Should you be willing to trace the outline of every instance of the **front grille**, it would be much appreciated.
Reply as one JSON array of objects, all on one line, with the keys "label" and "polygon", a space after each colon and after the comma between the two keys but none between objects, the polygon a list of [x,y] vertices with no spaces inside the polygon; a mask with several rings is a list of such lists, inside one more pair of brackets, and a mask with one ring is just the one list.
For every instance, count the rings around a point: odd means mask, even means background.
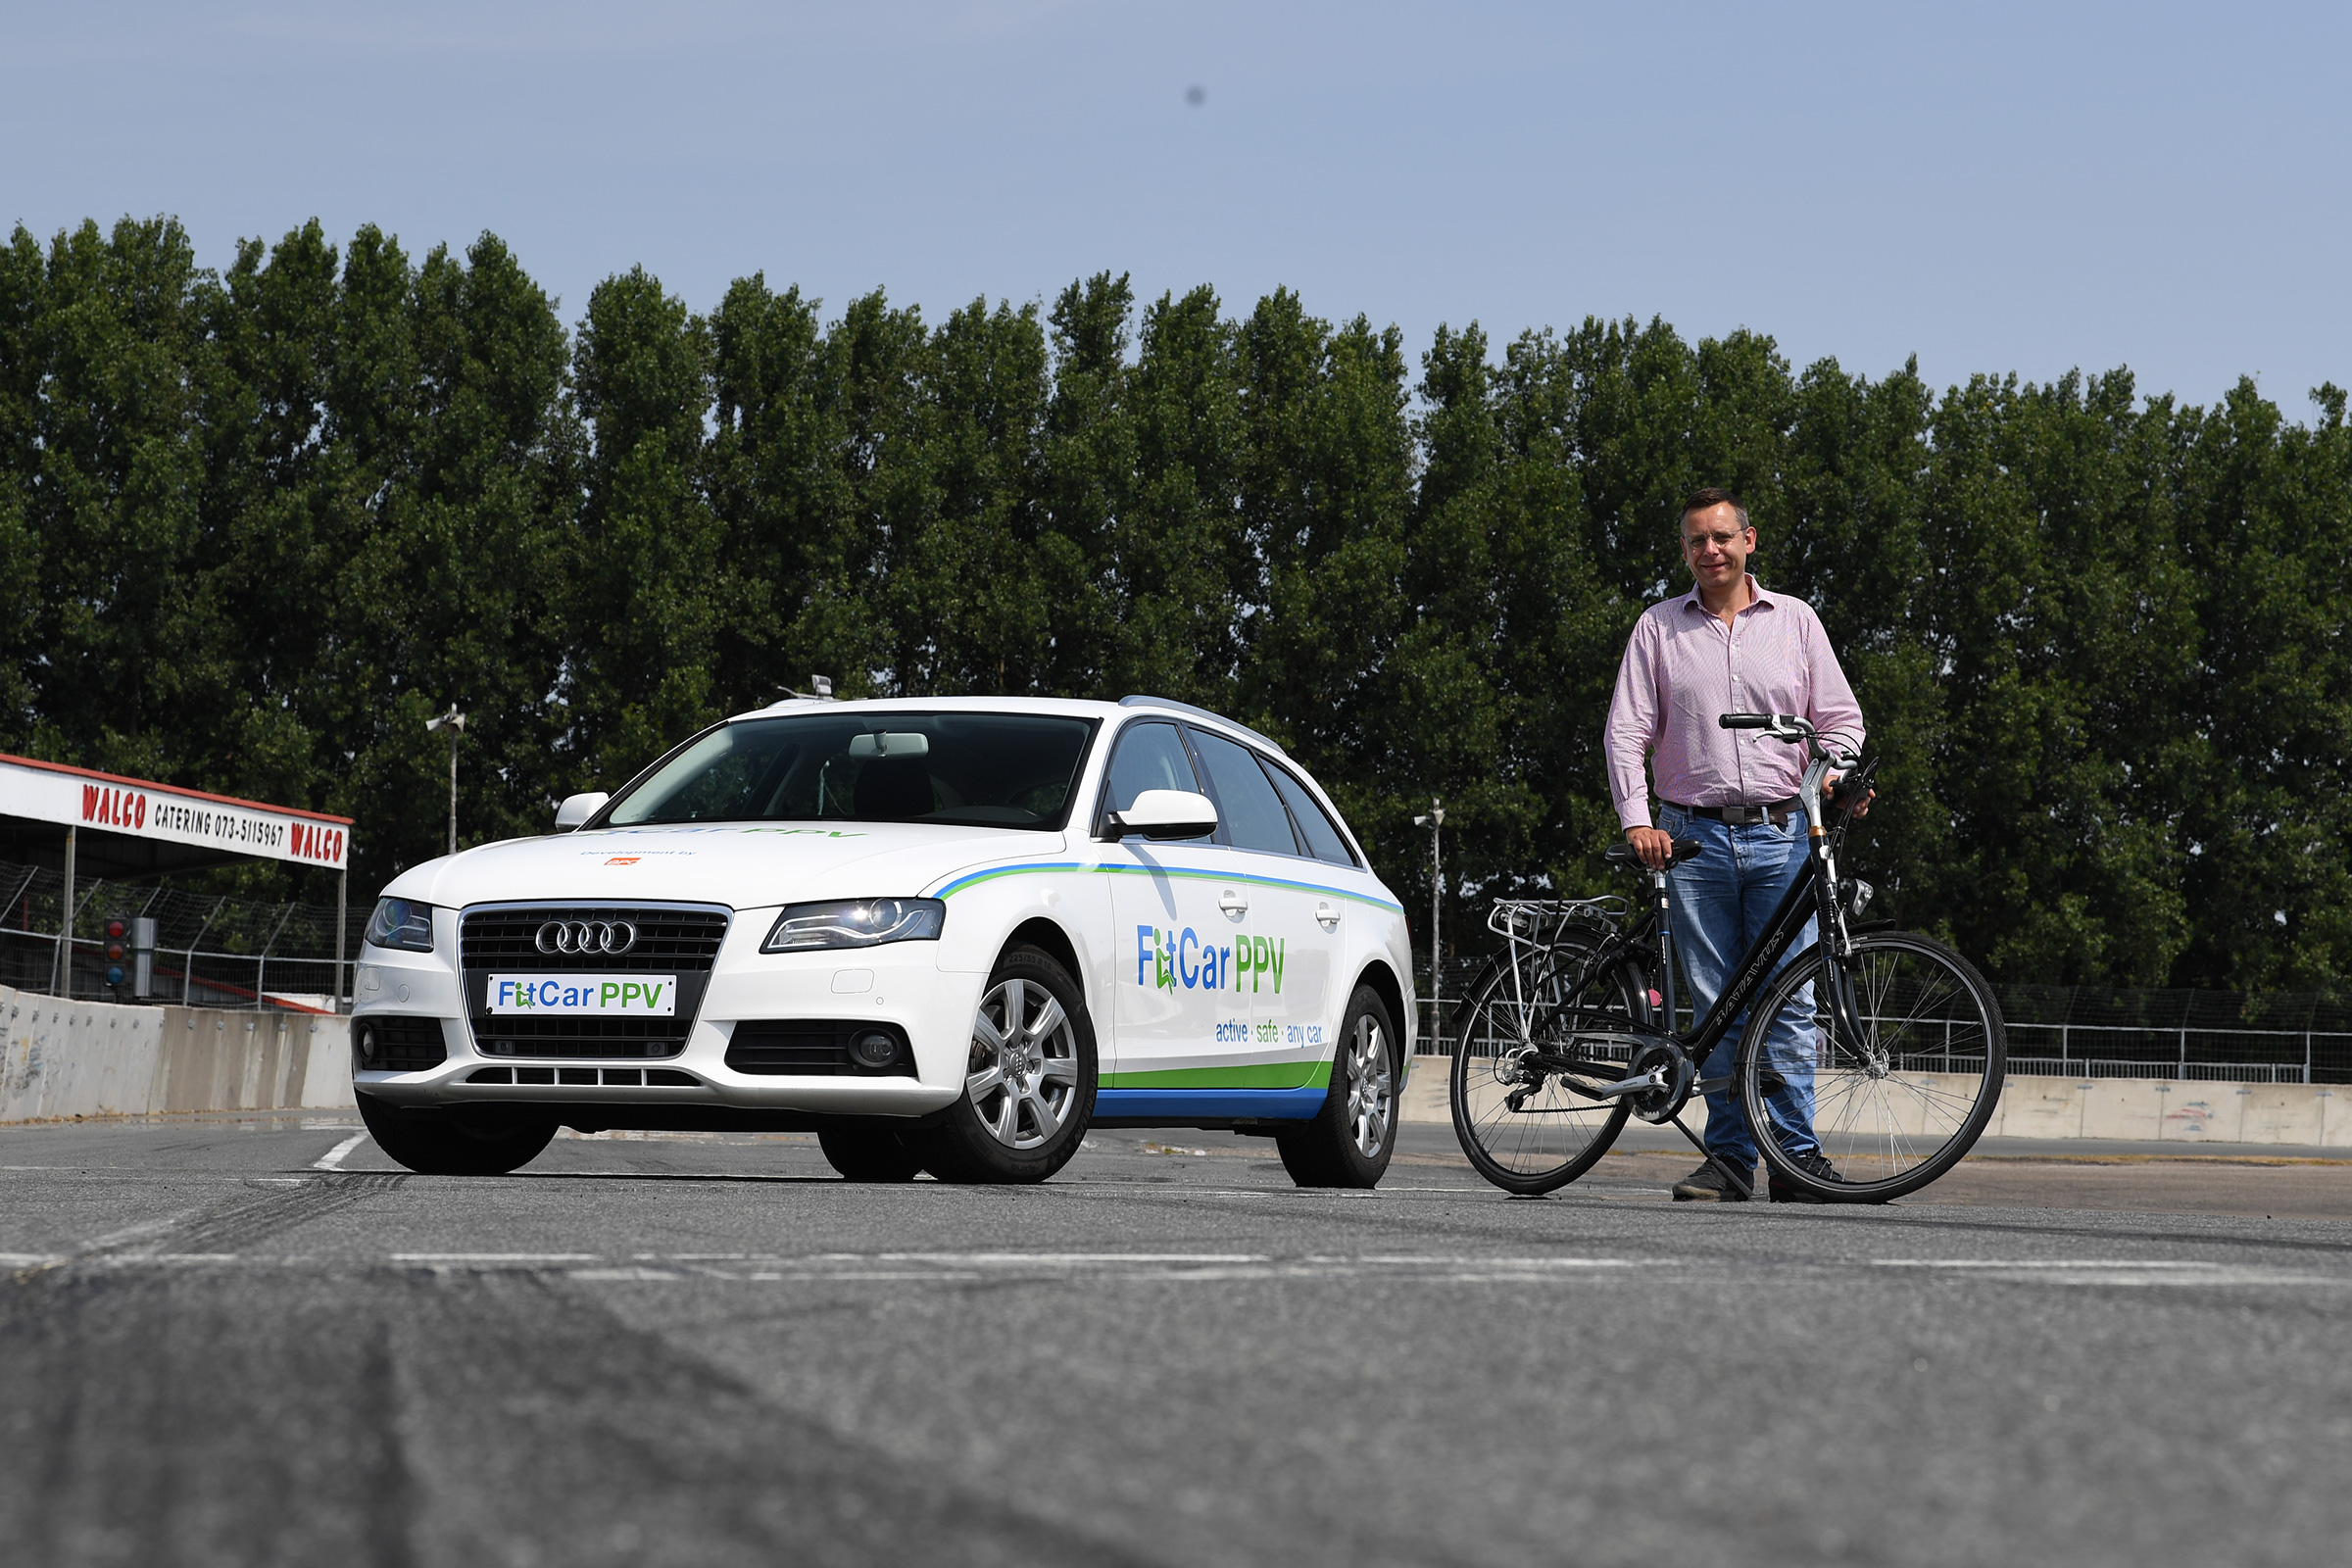
[{"label": "front grille", "polygon": [[[466,910],[461,922],[461,956],[475,1049],[491,1056],[647,1059],[674,1056],[683,1050],[698,1015],[710,970],[729,927],[730,912],[718,907],[615,904],[496,906]],[[676,973],[678,982],[676,1014],[667,1018],[635,1019],[492,1014],[488,1007],[488,977],[493,970],[528,973]],[[536,942],[542,925],[557,921],[628,922],[638,933],[634,946],[623,955],[543,953]]]},{"label": "front grille", "polygon": [[361,1070],[377,1071],[418,1071],[440,1065],[448,1056],[441,1020],[435,1018],[370,1016],[360,1021],[356,1031]]},{"label": "front grille", "polygon": [[[721,910],[668,906],[504,906],[466,911],[463,921],[461,940],[462,962],[469,969],[494,965],[549,972],[708,972],[729,926],[729,915]],[[542,953],[536,938],[542,925],[555,921],[626,922],[637,928],[637,941],[629,952],[619,956]]]},{"label": "front grille", "polygon": [[[789,1020],[746,1020],[736,1024],[724,1059],[729,1068],[749,1075],[856,1076],[914,1075],[914,1062],[904,1032],[894,1025],[858,1020],[793,1019]],[[850,1046],[858,1035],[878,1031],[892,1038],[896,1053],[887,1064],[874,1066],[856,1059]]]}]

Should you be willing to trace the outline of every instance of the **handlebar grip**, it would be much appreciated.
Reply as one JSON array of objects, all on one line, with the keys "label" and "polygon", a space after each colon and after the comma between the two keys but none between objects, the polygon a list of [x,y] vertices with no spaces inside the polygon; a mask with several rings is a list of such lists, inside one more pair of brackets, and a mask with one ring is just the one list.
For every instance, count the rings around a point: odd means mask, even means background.
[{"label": "handlebar grip", "polygon": [[1776,715],[1756,712],[1727,712],[1719,716],[1719,726],[1727,730],[1740,729],[1765,729],[1773,726]]}]

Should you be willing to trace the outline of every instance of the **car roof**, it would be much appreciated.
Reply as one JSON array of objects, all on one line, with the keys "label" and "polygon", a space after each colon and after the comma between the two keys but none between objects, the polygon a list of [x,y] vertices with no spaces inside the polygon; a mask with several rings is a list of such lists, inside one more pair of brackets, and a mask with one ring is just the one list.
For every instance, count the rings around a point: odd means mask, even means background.
[{"label": "car roof", "polygon": [[1209,710],[1181,702],[1145,695],[1129,695],[1115,703],[1094,700],[1022,697],[955,697],[844,700],[792,697],[753,711],[730,716],[729,723],[754,717],[825,711],[863,712],[967,710],[1089,717],[1107,721],[1138,710],[1157,711],[1218,728],[1288,759],[1283,747],[1262,733]]}]

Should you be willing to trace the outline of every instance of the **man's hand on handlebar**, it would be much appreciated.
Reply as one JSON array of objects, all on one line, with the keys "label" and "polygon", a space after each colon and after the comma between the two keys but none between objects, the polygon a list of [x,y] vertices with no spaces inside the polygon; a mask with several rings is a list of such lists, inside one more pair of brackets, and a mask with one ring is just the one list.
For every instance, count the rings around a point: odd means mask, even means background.
[{"label": "man's hand on handlebar", "polygon": [[1670,834],[1657,828],[1637,826],[1626,829],[1626,838],[1643,864],[1652,871],[1666,869],[1674,853],[1674,840]]}]

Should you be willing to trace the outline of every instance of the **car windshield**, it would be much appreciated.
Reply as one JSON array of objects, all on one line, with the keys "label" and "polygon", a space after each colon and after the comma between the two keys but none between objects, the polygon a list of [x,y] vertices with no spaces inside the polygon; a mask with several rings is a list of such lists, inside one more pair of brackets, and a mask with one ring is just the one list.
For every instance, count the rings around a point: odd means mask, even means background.
[{"label": "car windshield", "polygon": [[1044,830],[1061,828],[1095,724],[1087,719],[1038,714],[898,711],[793,715],[736,721],[700,737],[612,803],[603,820],[613,826],[716,821],[814,821],[925,822]]}]

